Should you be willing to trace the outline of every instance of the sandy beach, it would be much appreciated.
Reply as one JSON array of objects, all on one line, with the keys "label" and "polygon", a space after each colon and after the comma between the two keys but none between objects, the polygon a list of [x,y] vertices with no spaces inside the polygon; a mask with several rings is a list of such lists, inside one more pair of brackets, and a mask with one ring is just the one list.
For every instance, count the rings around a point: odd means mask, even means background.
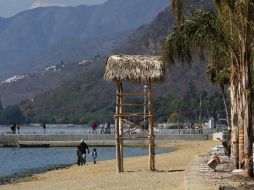
[{"label": "sandy beach", "polygon": [[54,170],[41,174],[34,175],[29,181],[9,184],[0,186],[0,190],[69,190],[110,189],[117,190],[121,189],[144,190],[165,189],[180,190],[184,190],[184,172],[187,167],[189,162],[193,159],[195,155],[199,155],[207,153],[210,148],[219,144],[219,141],[177,141],[179,142],[160,144],[159,147],[172,147],[176,148],[176,151],[164,154],[156,155],[156,172],[151,172],[147,170],[148,166],[148,156],[125,158],[124,161],[124,168],[125,172],[120,174],[116,174],[116,161],[114,160],[100,162],[96,164],[89,163],[84,166],[74,166],[64,169]]}]

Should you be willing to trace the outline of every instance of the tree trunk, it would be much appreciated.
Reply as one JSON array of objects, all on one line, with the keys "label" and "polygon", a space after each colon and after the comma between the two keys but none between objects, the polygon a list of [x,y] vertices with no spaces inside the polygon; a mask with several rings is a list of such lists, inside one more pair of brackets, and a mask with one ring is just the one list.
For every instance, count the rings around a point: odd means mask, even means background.
[{"label": "tree trunk", "polygon": [[239,167],[239,153],[238,128],[237,123],[238,125],[238,116],[237,109],[238,105],[237,94],[237,89],[236,91],[237,86],[234,83],[234,79],[232,76],[230,86],[231,108],[231,129],[232,127],[231,136],[231,163],[233,167],[234,168],[238,169]]},{"label": "tree trunk", "polygon": [[240,52],[240,79],[242,86],[242,94],[241,99],[242,107],[242,111],[241,115],[243,119],[244,129],[244,159],[245,171],[245,175],[251,177],[253,176],[253,139],[252,116],[252,95],[251,64],[251,54],[253,50],[252,48],[253,36],[252,37],[253,32],[250,26],[250,20],[252,23],[251,17],[245,17],[247,12],[249,15],[251,10],[249,6],[253,6],[246,0],[242,0],[243,6],[241,10],[241,24],[239,32],[240,32],[240,43],[241,41]]},{"label": "tree trunk", "polygon": [[241,85],[239,81],[238,88],[238,123],[239,139],[239,168],[242,168],[243,170],[244,164],[243,166],[244,160],[244,126],[243,109],[243,104],[242,100],[243,94],[243,90]]},{"label": "tree trunk", "polygon": [[250,70],[251,65],[252,64],[247,61],[246,61],[243,66],[243,89],[244,87],[243,94],[243,105],[244,111],[243,109],[244,121],[244,160],[246,172],[246,176],[253,177],[253,137],[252,118],[252,88],[251,83],[252,85],[251,78],[251,68]]},{"label": "tree trunk", "polygon": [[229,117],[229,113],[228,109],[229,111],[228,106],[226,100],[226,96],[225,89],[223,84],[220,84],[220,86],[222,93],[223,97],[223,101],[225,109],[227,122],[228,128],[229,129],[231,130],[231,125]]}]

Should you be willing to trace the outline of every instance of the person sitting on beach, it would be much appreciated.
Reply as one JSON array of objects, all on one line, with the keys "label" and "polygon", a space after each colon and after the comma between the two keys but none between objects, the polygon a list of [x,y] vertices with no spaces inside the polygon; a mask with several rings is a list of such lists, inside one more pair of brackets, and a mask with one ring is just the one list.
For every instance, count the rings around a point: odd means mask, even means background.
[{"label": "person sitting on beach", "polygon": [[83,164],[82,157],[81,147],[79,144],[77,147],[77,154],[76,152],[77,156],[77,163],[79,166]]},{"label": "person sitting on beach", "polygon": [[96,164],[97,153],[96,148],[94,148],[92,154],[91,152],[91,156],[93,157],[94,164]]},{"label": "person sitting on beach", "polygon": [[88,145],[83,141],[85,140],[81,140],[80,146],[81,146],[82,159],[82,163],[85,164],[86,164],[86,149],[88,151],[88,155],[90,153]]}]

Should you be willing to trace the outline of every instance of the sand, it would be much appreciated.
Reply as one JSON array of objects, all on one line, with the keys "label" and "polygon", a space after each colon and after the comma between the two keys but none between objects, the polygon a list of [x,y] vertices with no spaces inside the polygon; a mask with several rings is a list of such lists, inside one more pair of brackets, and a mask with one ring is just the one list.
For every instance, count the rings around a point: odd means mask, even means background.
[{"label": "sand", "polygon": [[90,190],[105,189],[119,190],[123,189],[130,190],[152,190],[157,189],[164,190],[182,190],[185,188],[184,183],[184,172],[187,167],[189,162],[193,159],[195,155],[199,155],[207,153],[210,148],[218,145],[218,141],[179,141],[181,142],[170,143],[166,143],[159,145],[165,147],[172,147],[176,148],[176,151],[164,154],[156,155],[156,171],[154,172],[147,170],[148,166],[148,156],[125,158],[124,161],[124,173],[116,174],[116,161],[114,160],[99,162],[96,164],[89,163],[84,166],[74,166],[67,168],[58,170],[54,170],[41,174],[34,175],[30,181],[9,184],[0,186],[0,190],[77,190]]}]

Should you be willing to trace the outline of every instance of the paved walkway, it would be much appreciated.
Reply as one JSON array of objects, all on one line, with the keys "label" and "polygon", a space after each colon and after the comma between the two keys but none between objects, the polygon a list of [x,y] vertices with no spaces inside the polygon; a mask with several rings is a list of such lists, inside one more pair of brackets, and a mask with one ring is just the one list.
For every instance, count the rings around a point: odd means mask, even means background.
[{"label": "paved walkway", "polygon": [[185,189],[188,190],[221,190],[219,189],[228,190],[236,190],[233,186],[228,184],[228,180],[227,179],[232,176],[232,173],[227,171],[226,169],[229,161],[228,157],[224,156],[219,156],[221,160],[221,164],[216,168],[216,172],[209,168],[206,163],[207,163],[210,158],[210,155],[201,155],[203,156],[198,156],[190,162],[188,169],[185,172]]}]

